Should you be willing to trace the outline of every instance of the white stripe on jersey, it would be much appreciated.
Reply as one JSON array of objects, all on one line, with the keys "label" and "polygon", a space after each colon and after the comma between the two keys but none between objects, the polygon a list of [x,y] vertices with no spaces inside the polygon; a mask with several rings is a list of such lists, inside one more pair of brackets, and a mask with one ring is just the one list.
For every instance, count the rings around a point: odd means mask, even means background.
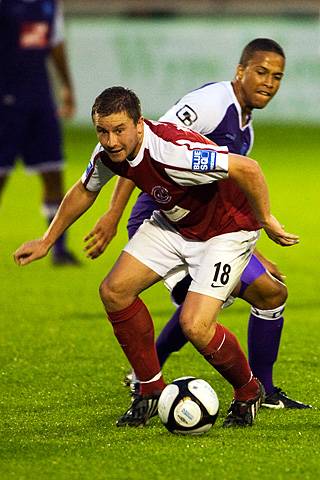
[{"label": "white stripe on jersey", "polygon": [[218,180],[228,178],[227,169],[225,170],[211,172],[201,173],[192,171],[186,171],[176,170],[165,168],[165,171],[171,179],[175,181],[178,184],[184,186],[192,186],[202,184],[208,184]]},{"label": "white stripe on jersey", "polygon": [[[148,124],[144,122],[144,138],[140,149],[136,157],[132,160],[126,159],[132,169],[138,166],[146,157],[150,156],[152,160],[160,165],[163,170],[178,184],[182,186],[191,186],[201,184],[208,184],[218,180],[228,178],[228,147],[215,146],[214,144],[197,141],[193,142],[187,138],[183,139],[179,138],[175,139],[175,135],[170,139],[163,138],[152,131]],[[99,142],[91,157],[90,162],[85,172],[82,177],[82,181],[86,188],[91,191],[99,191],[115,174],[101,161],[99,153],[104,149]],[[201,154],[209,154],[208,157],[213,158],[212,164],[208,165],[206,159],[201,163]],[[175,131],[176,127],[172,125],[167,127]],[[159,126],[159,122],[148,121]],[[198,153],[197,161],[195,161],[195,157]]]},{"label": "white stripe on jersey", "polygon": [[[175,166],[185,170],[185,174],[189,174],[190,178],[194,175],[199,179],[198,172],[192,171],[193,155],[195,150],[211,151],[216,153],[215,170],[202,175],[209,176],[209,180],[205,183],[210,183],[216,179],[227,178],[228,166],[228,148],[205,143],[191,141],[187,139],[177,139],[175,143],[172,141],[167,141],[153,133],[147,124],[144,124],[144,145],[147,145],[151,157],[156,161],[160,163],[164,166],[166,165],[173,171]],[[135,167],[137,164],[137,159],[138,155],[135,160]],[[200,182],[196,180],[193,184],[197,184]],[[159,122],[152,121],[152,123],[158,124]],[[218,173],[216,178],[213,176]],[[183,130],[188,131],[188,129]]]}]

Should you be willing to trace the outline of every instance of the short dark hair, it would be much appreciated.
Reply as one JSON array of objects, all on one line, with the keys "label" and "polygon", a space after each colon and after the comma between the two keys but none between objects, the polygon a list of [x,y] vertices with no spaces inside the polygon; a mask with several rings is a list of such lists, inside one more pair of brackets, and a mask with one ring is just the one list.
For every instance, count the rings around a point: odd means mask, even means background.
[{"label": "short dark hair", "polygon": [[280,45],[275,41],[271,39],[265,38],[257,38],[248,43],[244,48],[241,55],[239,63],[241,65],[246,66],[253,56],[255,52],[259,51],[263,51],[274,52],[282,56],[285,60],[285,55],[284,51]]},{"label": "short dark hair", "polygon": [[141,108],[140,101],[136,94],[130,89],[119,86],[115,86],[106,89],[96,98],[91,111],[92,118],[97,113],[104,116],[108,116],[114,113],[126,112],[130,118],[132,118],[136,125],[141,115]]}]

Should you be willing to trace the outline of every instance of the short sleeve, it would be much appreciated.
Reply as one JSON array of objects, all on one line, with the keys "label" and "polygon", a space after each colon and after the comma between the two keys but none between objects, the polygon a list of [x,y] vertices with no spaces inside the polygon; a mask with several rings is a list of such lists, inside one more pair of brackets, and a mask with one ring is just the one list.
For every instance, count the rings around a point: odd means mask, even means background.
[{"label": "short sleeve", "polygon": [[53,32],[51,40],[51,46],[54,47],[64,41],[64,21],[62,7],[61,2],[60,0],[57,4],[54,20],[53,27]]},{"label": "short sleeve", "polygon": [[99,143],[94,150],[91,157],[88,165],[86,169],[81,178],[81,180],[86,189],[93,192],[99,191],[111,178],[115,176],[115,173],[110,170],[102,161],[100,155],[102,148]]},{"label": "short sleeve", "polygon": [[223,118],[230,103],[230,97],[229,92],[224,82],[220,82],[207,85],[191,92],[184,96],[159,119],[161,121],[171,122],[181,126],[187,127],[204,135],[211,133],[219,124]]}]

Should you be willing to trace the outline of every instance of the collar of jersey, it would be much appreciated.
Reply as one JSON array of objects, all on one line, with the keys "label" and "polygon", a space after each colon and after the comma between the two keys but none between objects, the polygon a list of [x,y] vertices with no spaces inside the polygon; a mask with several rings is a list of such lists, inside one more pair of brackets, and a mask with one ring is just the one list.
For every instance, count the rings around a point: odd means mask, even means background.
[{"label": "collar of jersey", "polygon": [[238,113],[238,117],[239,127],[242,131],[246,129],[251,122],[251,114],[250,117],[249,117],[247,122],[242,128],[242,112],[241,107],[232,87],[232,83],[229,81],[230,82],[226,82],[227,88],[229,89],[230,93],[231,94]]}]

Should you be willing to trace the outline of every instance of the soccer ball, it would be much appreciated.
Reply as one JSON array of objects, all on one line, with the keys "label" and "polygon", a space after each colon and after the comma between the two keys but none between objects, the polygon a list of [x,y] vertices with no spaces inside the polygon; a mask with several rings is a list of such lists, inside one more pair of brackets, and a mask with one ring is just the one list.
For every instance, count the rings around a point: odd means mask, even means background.
[{"label": "soccer ball", "polygon": [[219,407],[219,401],[216,393],[210,385],[202,379],[189,376],[176,379],[163,390],[159,399],[158,408],[158,413],[162,422],[169,431],[173,433],[186,434],[201,434],[207,432],[215,422],[218,415]]}]

